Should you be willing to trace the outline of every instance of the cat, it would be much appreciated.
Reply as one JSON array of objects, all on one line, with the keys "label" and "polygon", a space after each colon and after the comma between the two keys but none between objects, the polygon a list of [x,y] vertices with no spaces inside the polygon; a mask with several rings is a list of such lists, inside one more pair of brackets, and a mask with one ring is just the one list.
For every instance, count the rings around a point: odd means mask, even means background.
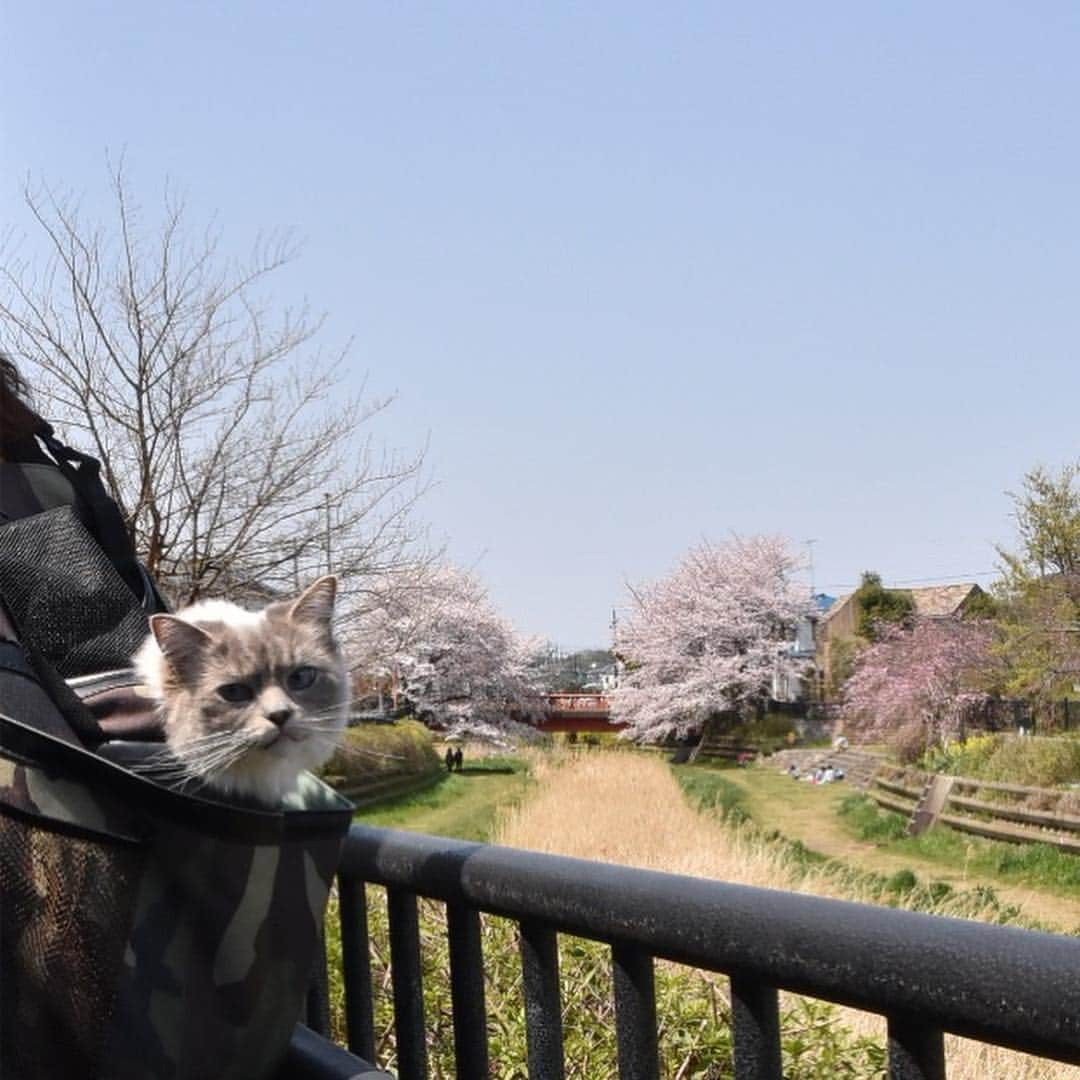
[{"label": "cat", "polygon": [[271,603],[260,611],[250,611],[222,599],[199,602],[174,614],[151,615],[150,634],[133,658],[138,677],[158,704],[167,745],[182,780],[200,783],[223,796],[275,807],[297,785],[300,772],[320,767],[333,753],[345,728],[348,682],[344,659],[331,629],[338,579],[328,575],[315,581],[296,599]]}]

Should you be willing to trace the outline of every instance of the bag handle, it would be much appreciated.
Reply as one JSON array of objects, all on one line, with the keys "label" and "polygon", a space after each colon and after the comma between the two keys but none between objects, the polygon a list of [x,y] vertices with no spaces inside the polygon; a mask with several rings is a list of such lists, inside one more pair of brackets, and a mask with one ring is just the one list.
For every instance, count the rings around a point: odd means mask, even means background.
[{"label": "bag handle", "polygon": [[141,598],[145,609],[150,613],[169,611],[168,606],[162,598],[151,576],[141,565],[136,554],[131,535],[116,502],[108,493],[101,479],[101,466],[98,460],[63,443],[54,436],[52,426],[47,425],[36,433],[55,460],[58,467],[79,494],[91,516],[90,527],[99,544],[108,555],[126,584],[136,596]]}]

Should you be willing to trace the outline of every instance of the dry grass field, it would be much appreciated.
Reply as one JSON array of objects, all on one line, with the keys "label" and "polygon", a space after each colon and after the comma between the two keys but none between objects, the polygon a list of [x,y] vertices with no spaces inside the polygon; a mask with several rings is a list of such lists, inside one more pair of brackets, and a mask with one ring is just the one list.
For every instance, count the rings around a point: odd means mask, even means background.
[{"label": "dry grass field", "polygon": [[[534,785],[528,798],[506,814],[495,837],[499,843],[542,851],[759,886],[871,901],[875,898],[852,889],[849,880],[823,869],[795,872],[779,847],[762,839],[751,829],[732,827],[714,818],[703,816],[689,806],[666,764],[639,754],[611,752],[541,757],[533,764]],[[948,1039],[949,1080],[1080,1080],[1080,1069],[953,1038]],[[884,1023],[879,1017],[844,1009],[841,1017],[854,1033],[884,1038]],[[992,919],[994,912],[968,909],[965,914]]]}]

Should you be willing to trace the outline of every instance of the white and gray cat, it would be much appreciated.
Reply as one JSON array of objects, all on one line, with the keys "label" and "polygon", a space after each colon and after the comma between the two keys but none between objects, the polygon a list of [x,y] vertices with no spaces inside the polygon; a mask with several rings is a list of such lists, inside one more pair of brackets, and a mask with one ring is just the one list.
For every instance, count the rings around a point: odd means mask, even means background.
[{"label": "white and gray cat", "polygon": [[197,781],[218,792],[273,806],[296,787],[301,771],[319,767],[331,756],[345,727],[348,680],[343,656],[331,629],[338,579],[331,575],[318,579],[295,600],[274,603],[254,613],[225,600],[202,601],[175,614],[151,616],[151,633],[133,659],[138,674],[150,694],[159,702],[167,745],[181,772],[180,779]]}]

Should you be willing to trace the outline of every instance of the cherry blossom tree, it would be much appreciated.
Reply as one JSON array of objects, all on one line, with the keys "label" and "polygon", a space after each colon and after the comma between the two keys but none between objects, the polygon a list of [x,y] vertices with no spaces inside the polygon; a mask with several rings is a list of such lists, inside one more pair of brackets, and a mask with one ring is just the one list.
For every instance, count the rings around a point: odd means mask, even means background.
[{"label": "cherry blossom tree", "polygon": [[370,613],[358,626],[350,644],[353,653],[368,657],[364,671],[392,680],[400,698],[421,720],[450,734],[496,739],[509,735],[524,737],[535,734],[530,726],[543,717],[545,700],[537,682],[539,643],[523,637],[495,610],[482,584],[474,576],[448,564],[431,565],[415,573],[409,587],[392,591],[385,606]]},{"label": "cherry blossom tree", "polygon": [[641,589],[631,589],[631,613],[618,630],[616,648],[627,664],[627,672],[611,698],[612,718],[629,725],[623,735],[641,742],[688,734],[715,714],[748,708],[764,699],[777,667],[797,668],[782,646],[791,640],[796,623],[814,610],[804,587],[791,579],[801,564],[785,538],[774,536],[735,537],[721,544],[704,542],[691,549],[671,575]]},{"label": "cherry blossom tree", "polygon": [[918,619],[911,628],[881,626],[877,641],[857,655],[854,672],[845,687],[841,715],[845,728],[863,741],[889,742],[906,760],[912,760],[932,745],[962,734],[966,722],[988,704],[995,671],[993,651],[994,627],[988,620],[940,619]]}]

